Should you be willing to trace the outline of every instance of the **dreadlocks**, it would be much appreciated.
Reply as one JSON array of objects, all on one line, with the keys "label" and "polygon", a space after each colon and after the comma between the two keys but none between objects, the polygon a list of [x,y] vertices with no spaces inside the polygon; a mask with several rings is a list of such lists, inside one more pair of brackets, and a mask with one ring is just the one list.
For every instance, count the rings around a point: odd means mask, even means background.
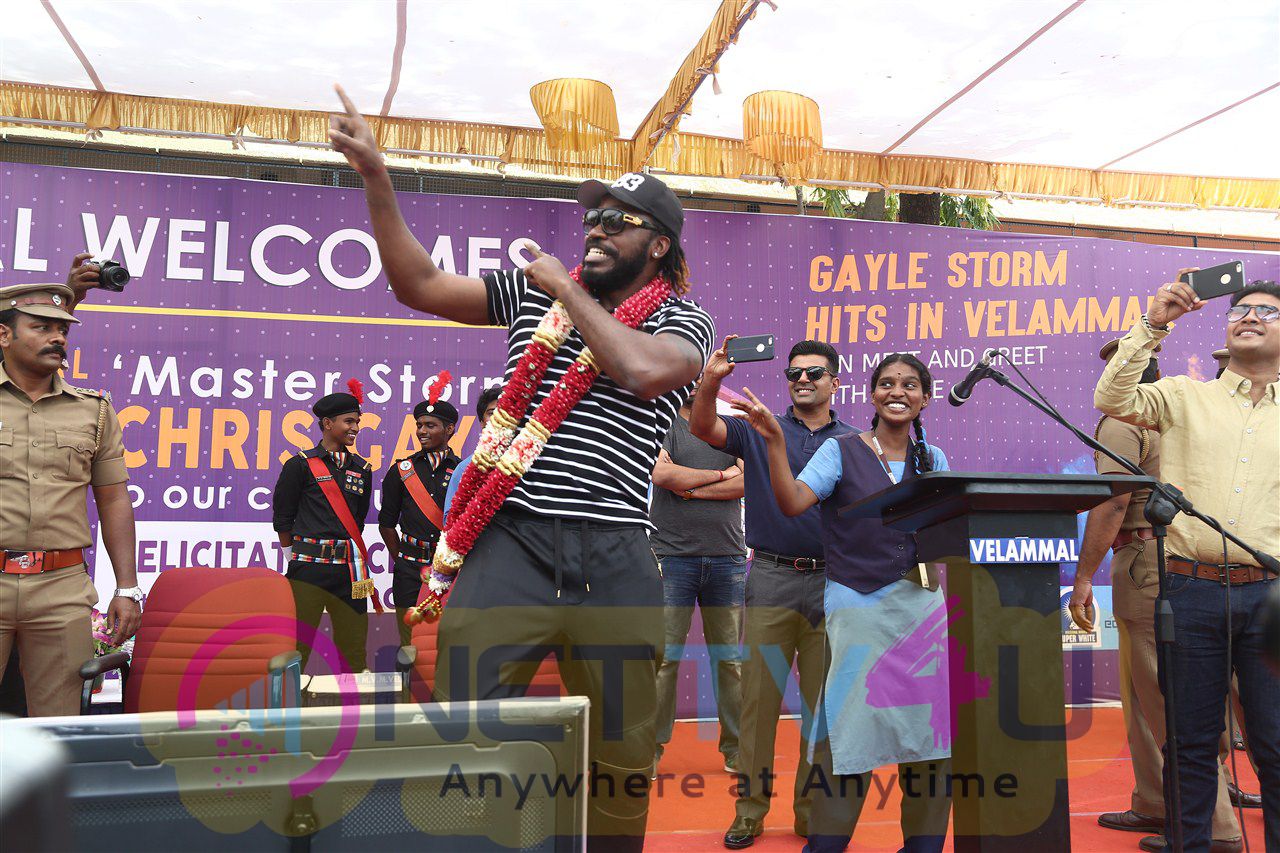
[{"label": "dreadlocks", "polygon": [[670,284],[675,294],[681,297],[689,291],[688,275],[689,271],[683,250],[675,239],[667,235],[671,241],[670,248],[662,258],[660,263],[659,272]]}]

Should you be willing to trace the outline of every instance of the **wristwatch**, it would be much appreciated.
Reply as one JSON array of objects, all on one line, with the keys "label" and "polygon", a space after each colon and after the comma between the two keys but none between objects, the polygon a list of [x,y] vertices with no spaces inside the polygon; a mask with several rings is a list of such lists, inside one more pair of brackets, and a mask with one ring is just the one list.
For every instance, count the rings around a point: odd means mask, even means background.
[{"label": "wristwatch", "polygon": [[143,592],[140,586],[136,586],[129,588],[116,588],[112,597],[123,597],[131,599],[136,603],[142,603],[144,596]]}]

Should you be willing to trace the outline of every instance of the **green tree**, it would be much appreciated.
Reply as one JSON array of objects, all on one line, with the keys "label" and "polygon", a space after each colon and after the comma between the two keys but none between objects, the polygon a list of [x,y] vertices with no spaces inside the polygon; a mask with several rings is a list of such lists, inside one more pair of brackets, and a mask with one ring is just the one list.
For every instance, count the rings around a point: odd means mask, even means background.
[{"label": "green tree", "polygon": [[834,217],[923,224],[929,224],[985,230],[997,230],[1000,223],[986,197],[919,193],[907,194],[879,191],[870,192],[861,204],[852,201],[847,190],[827,187],[816,186],[810,188],[808,202],[820,204],[824,215]]}]

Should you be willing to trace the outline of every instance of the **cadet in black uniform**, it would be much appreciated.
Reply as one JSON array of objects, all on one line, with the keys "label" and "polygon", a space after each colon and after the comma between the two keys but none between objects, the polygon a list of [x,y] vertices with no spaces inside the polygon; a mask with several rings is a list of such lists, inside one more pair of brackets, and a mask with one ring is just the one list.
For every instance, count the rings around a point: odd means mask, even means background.
[{"label": "cadet in black uniform", "polygon": [[[372,470],[370,464],[352,450],[359,429],[361,401],[354,394],[334,393],[322,398],[311,408],[319,420],[322,438],[316,447],[300,452],[285,462],[273,495],[273,524],[288,559],[287,575],[293,589],[299,622],[316,628],[325,609],[329,610],[336,645],[349,672],[366,670],[367,600],[374,593],[368,571],[367,551],[360,536],[372,498]],[[304,669],[312,646],[302,636],[299,643]],[[359,393],[359,383],[352,382],[352,390]],[[336,507],[329,497],[341,502]]]},{"label": "cadet in black uniform", "polygon": [[378,520],[380,532],[394,564],[393,597],[402,646],[410,643],[411,629],[404,621],[405,611],[417,603],[422,583],[421,572],[424,567],[429,567],[442,526],[442,511],[449,482],[460,460],[449,447],[458,419],[457,409],[449,403],[424,401],[415,406],[416,435],[422,447],[417,453],[392,465],[385,476],[382,486],[382,500]]}]

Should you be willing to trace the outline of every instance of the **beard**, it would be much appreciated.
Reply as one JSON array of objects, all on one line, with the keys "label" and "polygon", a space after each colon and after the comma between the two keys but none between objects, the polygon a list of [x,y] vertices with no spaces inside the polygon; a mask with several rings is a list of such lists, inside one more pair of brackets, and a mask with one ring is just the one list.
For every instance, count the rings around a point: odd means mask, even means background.
[{"label": "beard", "polygon": [[609,271],[600,273],[592,272],[584,268],[581,274],[582,280],[597,298],[628,287],[642,274],[647,262],[647,256],[643,250],[630,257],[618,256],[614,267]]}]

